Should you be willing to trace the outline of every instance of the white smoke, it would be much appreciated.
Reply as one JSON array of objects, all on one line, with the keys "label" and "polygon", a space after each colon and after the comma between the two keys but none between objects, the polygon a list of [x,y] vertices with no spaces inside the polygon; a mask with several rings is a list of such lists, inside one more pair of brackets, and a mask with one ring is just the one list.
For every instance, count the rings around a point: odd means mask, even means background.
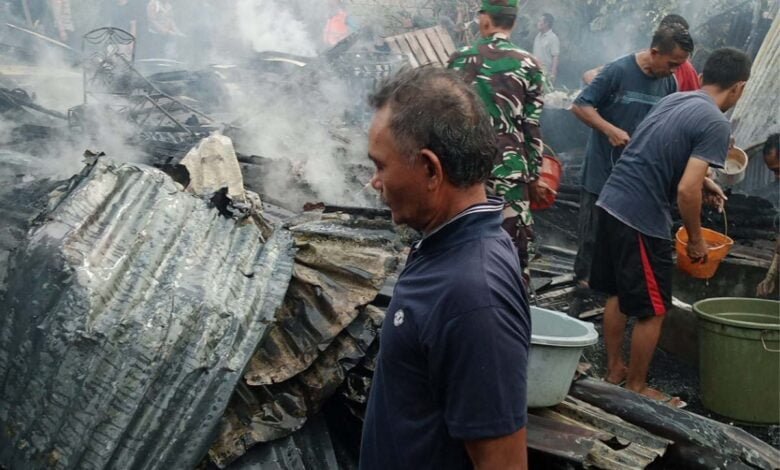
[{"label": "white smoke", "polygon": [[[324,47],[321,41],[322,31],[328,19],[328,2],[311,2],[307,0],[237,0],[229,5],[214,0],[175,14],[186,36],[177,39],[178,60],[198,57],[199,67],[209,64],[238,65],[242,73],[227,80],[230,99],[218,117],[241,127],[241,139],[236,140],[236,149],[243,154],[288,161],[293,171],[293,177],[305,183],[320,201],[343,204],[354,203],[354,196],[367,181],[366,175],[347,175],[347,166],[355,162],[368,163],[365,158],[367,144],[365,133],[350,131],[350,142],[335,134],[345,134],[345,114],[358,108],[366,98],[345,82],[345,75],[332,72],[326,62],[316,56]],[[58,137],[15,149],[46,160],[40,172],[66,177],[80,170],[84,150],[102,151],[117,161],[145,162],[147,158],[142,150],[127,143],[139,134],[136,127],[107,107],[89,109],[89,124],[85,130],[69,130],[67,121],[54,121],[62,129]],[[16,85],[34,94],[38,104],[65,114],[73,107],[83,103],[82,68],[76,64],[77,55],[44,44],[38,57],[39,74]],[[274,195],[276,200],[284,200],[290,192],[290,175],[267,175],[262,192]],[[261,60],[258,53],[282,53],[301,57],[302,66]],[[0,122],[0,141],[6,142],[17,123],[12,121]],[[274,67],[287,69],[278,75],[268,72]]]},{"label": "white smoke", "polygon": [[290,10],[284,7],[282,3],[275,0],[238,0],[235,5],[239,31],[244,39],[249,43],[254,51],[259,52],[272,51],[307,56],[315,55],[317,48],[307,32],[304,23],[295,17]]}]

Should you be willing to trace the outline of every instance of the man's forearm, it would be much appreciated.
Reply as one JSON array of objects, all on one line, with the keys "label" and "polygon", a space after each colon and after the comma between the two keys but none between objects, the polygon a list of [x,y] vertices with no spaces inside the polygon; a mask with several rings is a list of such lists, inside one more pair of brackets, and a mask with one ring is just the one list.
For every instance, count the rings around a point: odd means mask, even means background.
[{"label": "man's forearm", "polygon": [[524,470],[528,469],[527,452],[527,434],[526,427],[510,435],[498,438],[473,441],[465,441],[465,446],[475,469],[480,470]]},{"label": "man's forearm", "polygon": [[554,56],[552,61],[551,70],[550,72],[553,80],[556,78],[558,74],[559,58],[558,56]]},{"label": "man's forearm", "polygon": [[574,104],[571,109],[572,113],[583,122],[590,127],[606,135],[615,127],[601,116],[596,109],[591,106],[583,105],[578,105]]},{"label": "man's forearm", "polygon": [[682,189],[678,190],[678,197],[677,199],[679,211],[690,241],[697,241],[702,238],[701,227],[702,191],[699,189],[692,188],[690,189]]},{"label": "man's forearm", "polygon": [[589,85],[593,81],[603,68],[603,66],[600,66],[593,69],[589,70],[584,73],[583,72],[582,80],[585,85]]}]

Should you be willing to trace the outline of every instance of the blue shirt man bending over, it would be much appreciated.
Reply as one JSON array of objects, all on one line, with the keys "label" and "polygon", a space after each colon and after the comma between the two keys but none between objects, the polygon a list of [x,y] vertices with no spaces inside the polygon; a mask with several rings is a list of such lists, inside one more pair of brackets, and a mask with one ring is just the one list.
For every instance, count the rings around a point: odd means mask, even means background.
[{"label": "blue shirt man bending over", "polygon": [[[597,202],[598,224],[593,264],[590,275],[591,287],[609,295],[604,314],[604,326],[608,373],[605,379],[613,383],[625,382],[625,388],[677,407],[685,406],[682,401],[648,386],[647,374],[666,313],[671,306],[673,262],[672,221],[671,211],[675,201],[689,236],[686,255],[695,262],[705,262],[709,249],[702,235],[700,219],[703,202],[722,207],[725,197],[721,189],[707,177],[708,168],[724,166],[729,144],[730,126],[724,114],[737,103],[750,76],[751,66],[749,58],[743,53],[734,49],[719,49],[712,53],[704,66],[701,91],[674,94],[662,100],[640,125],[606,183]],[[637,318],[632,332],[629,364],[623,360],[624,334],[628,316]]]},{"label": "blue shirt man bending over", "polygon": [[377,111],[369,133],[369,156],[376,168],[372,183],[392,211],[393,221],[420,230],[425,237],[414,246],[394,291],[380,337],[380,350],[366,415],[361,452],[360,469],[477,468],[500,469],[526,469],[526,375],[530,327],[529,308],[520,269],[510,237],[501,229],[503,201],[487,199],[484,186],[495,162],[495,138],[490,119],[476,94],[451,71],[429,68],[401,72],[382,87],[371,99]]},{"label": "blue shirt man bending over", "polygon": [[583,285],[587,284],[593,253],[595,229],[598,224],[595,202],[620,155],[632,137],[635,130],[654,105],[664,97],[675,92],[677,87],[673,72],[687,60],[694,47],[693,42],[686,28],[680,24],[673,23],[660,26],[654,35],[649,49],[625,56],[605,66],[589,86],[585,88],[575,101],[572,111],[578,118],[593,129],[587,145],[583,170],[578,233],[579,246],[574,268],[577,280]]}]

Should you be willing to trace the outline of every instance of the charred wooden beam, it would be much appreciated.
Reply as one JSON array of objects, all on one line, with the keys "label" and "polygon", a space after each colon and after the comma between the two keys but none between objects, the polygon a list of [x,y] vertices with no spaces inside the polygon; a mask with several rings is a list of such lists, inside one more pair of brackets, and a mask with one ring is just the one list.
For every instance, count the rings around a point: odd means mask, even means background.
[{"label": "charred wooden beam", "polygon": [[754,437],[742,430],[687,411],[674,408],[619,387],[601,381],[590,379],[581,379],[572,384],[569,394],[607,412],[613,414],[654,434],[673,441],[665,458],[669,465],[678,468],[696,469],[701,468],[717,468],[774,469],[780,467],[780,451]]},{"label": "charred wooden beam", "polygon": [[528,444],[529,448],[545,455],[563,459],[585,468],[631,469],[646,468],[664,455],[671,441],[659,437],[602,410],[572,397],[567,397],[565,401],[553,408],[536,409],[529,415],[528,432]]},{"label": "charred wooden beam", "polygon": [[381,209],[362,207],[358,207],[334,205],[325,205],[323,213],[332,213],[339,212],[360,217],[373,218],[380,218],[391,219],[391,213],[389,209]]}]

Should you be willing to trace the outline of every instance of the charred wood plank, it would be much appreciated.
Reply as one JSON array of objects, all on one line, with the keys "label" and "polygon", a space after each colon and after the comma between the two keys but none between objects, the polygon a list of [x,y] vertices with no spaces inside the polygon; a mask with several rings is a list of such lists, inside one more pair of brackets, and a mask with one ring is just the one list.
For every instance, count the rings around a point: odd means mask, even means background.
[{"label": "charred wood plank", "polygon": [[538,415],[529,414],[527,428],[528,448],[534,450],[568,460],[582,465],[586,460],[588,455],[595,446],[595,442],[600,436],[606,438],[602,434],[573,425]]},{"label": "charred wood plank", "polygon": [[684,410],[676,409],[619,387],[591,379],[581,379],[572,384],[570,391],[571,395],[657,435],[673,441],[665,458],[670,467],[694,469],[705,468],[741,468],[774,469],[780,467],[780,451],[739,429]]},{"label": "charred wood plank", "polygon": [[339,212],[359,217],[374,218],[380,218],[391,219],[391,210],[382,208],[381,209],[362,207],[345,206],[337,205],[325,205],[323,213],[334,213]]},{"label": "charred wood plank", "polygon": [[528,422],[528,444],[530,449],[562,459],[566,459],[587,468],[629,469],[646,468],[663,456],[671,441],[656,436],[598,408],[568,396],[565,401],[553,408],[533,410]]}]

